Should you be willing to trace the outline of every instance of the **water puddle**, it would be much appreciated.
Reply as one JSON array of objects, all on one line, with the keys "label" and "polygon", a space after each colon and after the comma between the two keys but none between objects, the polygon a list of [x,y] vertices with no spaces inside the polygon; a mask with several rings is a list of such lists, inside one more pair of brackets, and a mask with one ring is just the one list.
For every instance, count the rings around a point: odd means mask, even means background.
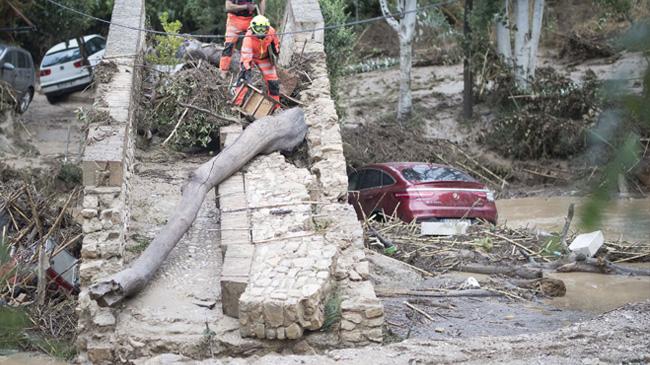
[{"label": "water puddle", "polygon": [[[550,277],[563,280],[567,289],[566,296],[551,299],[546,302],[561,309],[582,310],[594,313],[604,313],[628,303],[650,299],[650,277],[634,277],[585,273],[552,273]],[[580,210],[585,198],[567,197],[553,197],[547,198],[532,197],[497,201],[500,222],[513,227],[527,226],[533,228],[556,232],[561,230],[570,203],[576,203],[576,215],[572,229],[576,229],[580,221]],[[607,240],[616,240],[620,239],[635,242],[650,242],[650,199],[614,200],[604,211],[603,232]],[[642,263],[641,267],[650,268],[650,263]]]},{"label": "water puddle", "polygon": [[[574,230],[580,223],[580,208],[584,202],[584,198],[570,197],[553,197],[547,198],[531,197],[526,198],[498,200],[497,205],[500,223],[505,223],[512,227],[519,227],[526,226],[551,231],[561,231],[565,219],[570,203],[576,203],[576,213],[572,227]],[[616,200],[604,209],[603,231],[606,239],[611,240],[621,239],[636,242],[646,242],[650,240],[650,198],[642,199]]]},{"label": "water puddle", "polygon": [[[548,276],[564,281],[567,290],[565,296],[549,299],[547,303],[556,307],[564,309],[581,310],[597,313],[603,313],[612,310],[628,303],[650,299],[650,277],[632,277],[617,275],[610,275],[587,273],[553,273]],[[650,268],[650,263],[644,266]]]}]

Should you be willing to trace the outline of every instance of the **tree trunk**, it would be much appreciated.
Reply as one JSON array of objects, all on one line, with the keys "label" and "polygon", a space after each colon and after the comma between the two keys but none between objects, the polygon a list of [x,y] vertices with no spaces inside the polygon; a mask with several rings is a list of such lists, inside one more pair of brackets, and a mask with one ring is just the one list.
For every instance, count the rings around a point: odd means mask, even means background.
[{"label": "tree trunk", "polygon": [[486,265],[480,264],[468,263],[466,264],[460,264],[455,267],[457,271],[489,275],[504,275],[514,277],[519,277],[527,279],[534,279],[541,278],[543,274],[542,268],[530,268],[523,266],[512,266],[502,265],[498,266],[494,265]]},{"label": "tree trunk", "polygon": [[412,41],[400,40],[400,90],[398,106],[397,119],[401,126],[408,119],[412,111],[411,74],[412,62]]},{"label": "tree trunk", "polygon": [[281,150],[291,150],[301,143],[307,132],[303,111],[297,107],[273,116],[263,118],[253,123],[245,129],[235,142],[209,161],[201,165],[192,173],[182,191],[182,198],[165,226],[141,255],[130,267],[92,285],[89,290],[91,298],[97,301],[100,306],[114,306],[140,291],[152,278],[162,263],[194,221],[208,191],[240,169],[255,156]]},{"label": "tree trunk", "polygon": [[389,8],[386,0],[380,0],[380,6],[386,21],[398,34],[400,42],[400,92],[397,111],[397,120],[401,125],[410,117],[412,110],[411,78],[412,58],[412,45],[417,17],[417,0],[398,0],[398,9],[402,13],[399,21],[392,15]]},{"label": "tree trunk", "polygon": [[515,81],[518,88],[525,91],[528,87],[528,71],[530,50],[529,37],[530,26],[529,25],[529,0],[516,0],[516,22],[515,45],[514,56],[515,60]]},{"label": "tree trunk", "polygon": [[528,77],[533,78],[535,74],[536,67],[537,61],[537,55],[541,33],[543,15],[544,11],[544,0],[535,0],[533,8],[533,14],[531,31],[530,36],[530,44],[529,48],[530,50],[528,64]]},{"label": "tree trunk", "polygon": [[463,95],[463,118],[467,121],[471,119],[473,115],[473,83],[474,85],[472,69],[472,49],[470,20],[470,16],[473,6],[473,0],[465,0],[464,19],[465,54],[463,65],[463,78],[464,82]]},{"label": "tree trunk", "polygon": [[412,111],[411,75],[412,63],[412,45],[414,36],[417,17],[417,0],[401,0],[401,10],[404,11],[403,16],[400,22],[400,94],[397,119],[400,124],[402,124],[409,119]]},{"label": "tree trunk", "polygon": [[504,5],[503,14],[497,14],[496,19],[496,27],[497,49],[500,56],[507,66],[512,67],[513,65],[512,58],[513,58],[511,41],[510,24],[509,0],[504,0]]}]

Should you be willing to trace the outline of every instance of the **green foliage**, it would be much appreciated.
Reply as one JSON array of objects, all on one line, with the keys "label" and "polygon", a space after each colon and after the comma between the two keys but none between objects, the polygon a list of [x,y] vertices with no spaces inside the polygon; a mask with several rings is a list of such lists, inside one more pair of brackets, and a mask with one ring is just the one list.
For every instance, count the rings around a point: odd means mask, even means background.
[{"label": "green foliage", "polygon": [[145,237],[139,235],[135,235],[131,238],[136,241],[136,245],[132,245],[127,247],[126,250],[130,252],[138,254],[144,252],[145,249],[149,246],[150,242],[150,240]]},{"label": "green foliage", "polygon": [[266,4],[266,8],[265,15],[270,21],[272,25],[277,28],[281,24],[283,20],[286,3],[287,0],[267,0]]},{"label": "green foliage", "polygon": [[322,331],[329,331],[333,325],[339,322],[341,318],[341,306],[342,300],[338,295],[333,295],[329,297],[325,304],[324,311],[325,319],[322,327]]},{"label": "green foliage", "polygon": [[212,0],[189,0],[185,1],[167,0],[152,0],[147,2],[146,6],[147,16],[150,20],[153,28],[159,30],[163,29],[159,18],[162,13],[167,12],[170,18],[179,20],[183,24],[182,31],[184,33],[217,34],[223,34],[225,30],[226,14],[224,8],[225,1],[221,0],[216,1]]},{"label": "green foliage", "polygon": [[73,186],[82,185],[82,170],[78,165],[70,163],[64,163],[61,167],[56,177],[57,179],[67,185]]},{"label": "green foliage", "polygon": [[632,9],[633,7],[633,0],[594,0],[594,2],[605,10],[614,14],[627,17]]},{"label": "green foliage", "polygon": [[[147,61],[155,64],[168,65],[174,65],[178,63],[178,59],[176,58],[176,54],[183,42],[183,38],[175,35],[156,35],[155,38],[156,44],[154,53],[147,55]],[[163,12],[159,17],[160,22],[164,31],[173,34],[178,34],[182,26],[181,22],[177,20],[171,21],[168,12]]]},{"label": "green foliage", "polygon": [[[79,36],[96,33],[106,35],[109,27],[103,23],[94,21],[88,18],[73,14],[69,11],[45,1],[32,0],[30,1],[13,1],[12,4],[18,4],[25,16],[37,25],[38,31],[18,33],[14,35],[15,41],[31,53],[37,64],[48,49],[57,43]],[[111,19],[113,0],[59,0],[60,3],[88,14],[104,19]],[[9,16],[12,21],[11,26],[26,25],[19,17]],[[0,4],[5,3],[0,0]]]},{"label": "green foliage", "polygon": [[[342,27],[334,29],[325,30],[325,51],[327,55],[327,63],[331,81],[332,81],[332,90],[335,90],[335,84],[338,78],[343,72],[345,66],[348,62],[353,53],[353,48],[356,37],[351,27]],[[345,0],[320,0],[320,4],[324,19],[325,24],[341,24],[349,21],[349,15],[346,10]]]}]

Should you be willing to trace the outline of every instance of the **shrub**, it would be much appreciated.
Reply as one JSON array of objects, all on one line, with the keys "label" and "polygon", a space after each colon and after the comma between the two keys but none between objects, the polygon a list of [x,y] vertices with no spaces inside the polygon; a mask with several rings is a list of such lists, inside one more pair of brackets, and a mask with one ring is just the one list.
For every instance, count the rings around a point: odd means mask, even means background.
[{"label": "shrub", "polygon": [[[175,35],[157,35],[154,37],[156,42],[155,53],[149,54],[147,57],[147,61],[155,64],[168,65],[174,65],[178,63],[178,59],[176,58],[176,54],[183,41],[182,37]],[[165,32],[173,34],[178,34],[183,25],[178,20],[174,21],[169,21],[169,15],[167,12],[163,12],[159,17],[162,26]]]}]

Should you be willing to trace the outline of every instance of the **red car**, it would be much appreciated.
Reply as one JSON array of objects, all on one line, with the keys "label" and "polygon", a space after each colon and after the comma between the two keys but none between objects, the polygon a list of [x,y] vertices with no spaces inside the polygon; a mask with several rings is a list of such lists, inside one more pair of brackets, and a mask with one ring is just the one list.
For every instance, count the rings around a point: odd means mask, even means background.
[{"label": "red car", "polygon": [[498,217],[493,193],[484,185],[462,171],[445,165],[411,162],[401,162],[399,163],[384,163],[368,165],[349,175],[348,202],[354,206],[359,220],[372,215],[387,216],[395,215],[405,222],[443,221],[447,219],[465,218],[473,221],[480,218],[495,224]]}]

